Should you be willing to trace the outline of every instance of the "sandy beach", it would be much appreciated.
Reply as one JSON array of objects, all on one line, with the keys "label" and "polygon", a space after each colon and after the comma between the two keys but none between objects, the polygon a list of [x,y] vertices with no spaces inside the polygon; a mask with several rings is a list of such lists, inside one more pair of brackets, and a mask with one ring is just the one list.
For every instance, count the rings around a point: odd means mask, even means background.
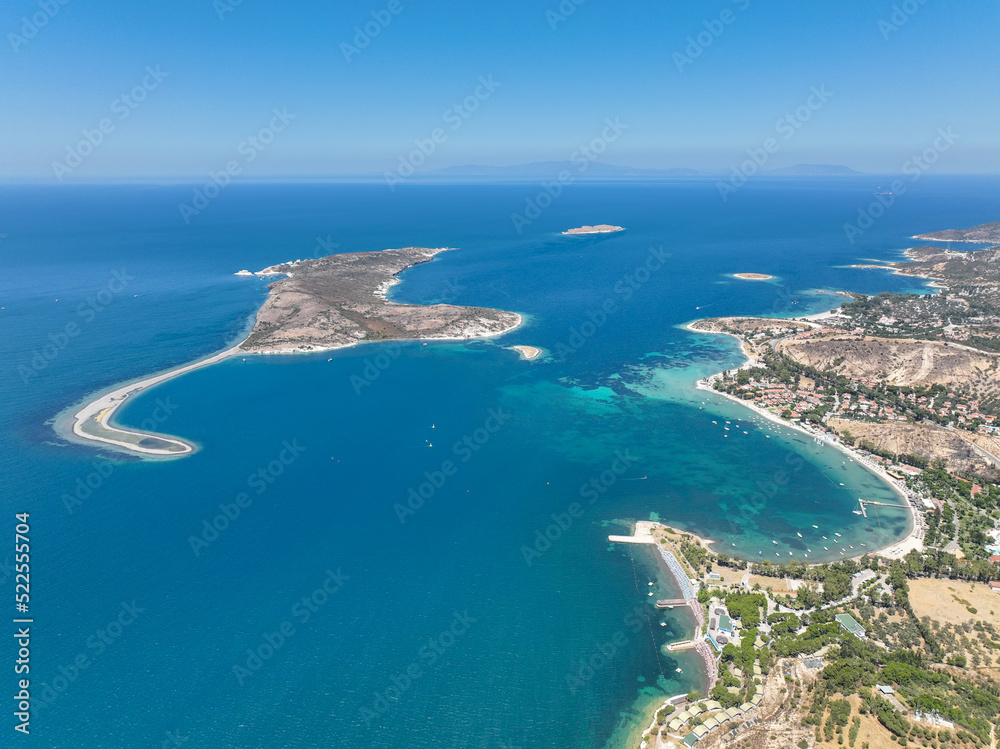
[{"label": "sandy beach", "polygon": [[541,349],[533,346],[525,345],[513,345],[508,348],[519,353],[522,359],[527,360],[531,360],[537,357],[542,353]]},{"label": "sandy beach", "polygon": [[[109,423],[114,414],[129,397],[163,382],[199,368],[213,364],[240,353],[238,345],[214,355],[171,370],[120,386],[88,403],[72,415],[72,433],[80,438],[104,443],[132,452],[150,456],[178,456],[190,454],[195,451],[194,445],[179,439],[115,427]],[[155,447],[144,443],[155,443]]]},{"label": "sandy beach", "polygon": [[[695,383],[696,388],[728,399],[781,426],[795,430],[811,438],[820,438],[827,444],[834,447],[872,473],[892,488],[905,506],[910,517],[911,529],[907,536],[900,540],[868,553],[876,553],[881,556],[892,559],[901,558],[912,549],[922,550],[922,523],[910,501],[905,486],[892,477],[877,463],[868,459],[841,441],[825,432],[810,428],[804,424],[793,422],[783,419],[778,415],[754,403],[714,389],[713,384],[723,373],[718,373]],[[719,332],[715,334],[729,335],[740,342],[741,350],[747,359],[739,368],[757,366],[757,360],[747,348],[744,341],[737,335]],[[687,329],[697,332],[704,332],[688,325]],[[847,558],[859,558],[865,554],[858,554]]]}]

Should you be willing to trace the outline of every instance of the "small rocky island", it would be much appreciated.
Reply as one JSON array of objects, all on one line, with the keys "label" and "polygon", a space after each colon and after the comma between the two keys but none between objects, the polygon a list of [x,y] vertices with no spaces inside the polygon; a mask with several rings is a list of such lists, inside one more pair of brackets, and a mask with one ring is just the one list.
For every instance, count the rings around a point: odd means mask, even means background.
[{"label": "small rocky island", "polygon": [[345,253],[272,266],[254,275],[261,276],[286,276],[269,284],[270,294],[258,314],[251,335],[240,345],[243,351],[254,353],[277,353],[341,348],[365,341],[409,339],[469,339],[499,335],[517,327],[521,321],[521,315],[501,310],[445,304],[413,305],[390,302],[385,295],[403,270],[431,260],[446,249],[407,248],[367,252]]},{"label": "small rocky island", "polygon": [[603,224],[592,226],[587,225],[565,231],[563,235],[575,235],[598,234],[611,233],[623,231],[625,227]]}]

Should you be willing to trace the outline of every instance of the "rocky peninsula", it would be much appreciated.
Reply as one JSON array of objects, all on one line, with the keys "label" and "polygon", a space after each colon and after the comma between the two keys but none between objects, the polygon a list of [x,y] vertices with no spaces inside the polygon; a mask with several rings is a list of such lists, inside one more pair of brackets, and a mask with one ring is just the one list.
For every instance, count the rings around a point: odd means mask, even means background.
[{"label": "rocky peninsula", "polygon": [[412,305],[389,301],[386,296],[390,287],[398,282],[398,274],[409,268],[431,260],[446,249],[408,248],[337,254],[326,257],[272,266],[256,275],[285,276],[269,285],[270,294],[258,314],[251,334],[241,345],[242,350],[251,353],[277,353],[335,349],[369,341],[411,339],[459,340],[496,336],[516,328],[521,322],[521,315],[506,311],[446,304]]},{"label": "rocky peninsula", "polygon": [[[56,420],[56,431],[67,439],[99,444],[119,451],[147,457],[178,457],[194,453],[198,447],[179,438],[116,426],[112,418],[121,405],[140,392],[175,377],[231,357],[249,353],[290,353],[337,349],[368,341],[415,339],[462,340],[500,335],[517,327],[523,321],[519,314],[500,310],[444,304],[412,305],[390,302],[385,295],[403,270],[431,260],[446,249],[407,248],[369,252],[347,253],[279,264],[255,273],[244,270],[235,274],[243,277],[280,278],[269,284],[270,293],[257,315],[252,331],[244,341],[215,355],[105,391],[83,405],[65,410]],[[525,358],[533,358],[532,351],[521,351]],[[534,347],[518,347],[539,352]]]}]

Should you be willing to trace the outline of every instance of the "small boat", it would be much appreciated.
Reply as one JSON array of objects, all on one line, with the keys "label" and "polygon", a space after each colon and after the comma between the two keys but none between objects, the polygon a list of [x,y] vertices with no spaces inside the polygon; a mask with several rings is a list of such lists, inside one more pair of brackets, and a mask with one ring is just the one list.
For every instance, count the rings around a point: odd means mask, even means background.
[{"label": "small boat", "polygon": [[855,547],[853,545],[849,545],[849,548],[852,549]]},{"label": "small boat", "polygon": [[866,544],[863,543],[859,544],[863,547],[866,547]]},{"label": "small boat", "polygon": [[733,542],[732,547],[735,547],[735,543],[734,544]]},{"label": "small boat", "polygon": [[796,532],[797,536],[800,538],[802,538],[802,534],[798,532]]},{"label": "small boat", "polygon": [[761,551],[757,552],[760,554],[758,555],[762,555],[763,552]]},{"label": "small boat", "polygon": [[780,553],[779,552],[775,552],[776,557],[780,557]]},{"label": "small boat", "polygon": [[666,625],[666,623],[665,622],[661,622],[660,625],[661,627],[665,627]]},{"label": "small boat", "polygon": [[653,582],[648,582],[648,586],[653,586]]},{"label": "small boat", "polygon": [[649,596],[653,596],[653,592],[649,592],[648,595]]},{"label": "small boat", "polygon": [[775,545],[777,545],[778,542],[776,540],[772,540],[772,543]]},{"label": "small boat", "polygon": [[829,550],[828,547],[824,547],[824,550]]},{"label": "small boat", "polygon": [[823,540],[828,540],[828,538],[826,536],[822,536]]},{"label": "small boat", "polygon": [[835,532],[835,536],[840,537],[841,537],[841,534],[837,532]]},{"label": "small boat", "polygon": [[714,420],[712,422],[713,425],[717,425],[718,422]]},{"label": "small boat", "polygon": [[807,552],[810,552],[810,554],[812,550],[807,548]]},{"label": "small boat", "polygon": [[808,558],[808,554],[804,554],[804,557],[807,558]]},{"label": "small boat", "polygon": [[793,554],[790,550],[788,553],[789,556],[793,556]]},{"label": "small boat", "polygon": [[681,673],[682,671],[683,670],[679,667],[675,669],[676,673]]},{"label": "small boat", "polygon": [[818,529],[818,526],[817,525],[813,525],[811,526],[815,529]]}]

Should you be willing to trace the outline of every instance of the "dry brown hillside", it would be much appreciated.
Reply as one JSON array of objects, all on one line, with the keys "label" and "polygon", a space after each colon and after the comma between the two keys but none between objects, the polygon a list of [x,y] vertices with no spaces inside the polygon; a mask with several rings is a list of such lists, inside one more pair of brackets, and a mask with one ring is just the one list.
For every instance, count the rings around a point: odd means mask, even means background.
[{"label": "dry brown hillside", "polygon": [[940,384],[955,387],[966,387],[979,397],[1000,393],[1000,357],[945,343],[904,339],[842,337],[834,339],[787,341],[780,344],[779,349],[800,363],[823,370],[830,370],[849,377],[882,380],[891,385],[908,386]]},{"label": "dry brown hillside", "polygon": [[884,423],[862,422],[832,418],[827,423],[839,433],[849,432],[854,438],[867,440],[875,444],[878,449],[898,454],[915,454],[931,460],[938,458],[944,459],[948,470],[955,473],[972,474],[996,478],[1000,477],[992,463],[955,431],[947,430],[931,424],[904,422],[888,422]]}]

